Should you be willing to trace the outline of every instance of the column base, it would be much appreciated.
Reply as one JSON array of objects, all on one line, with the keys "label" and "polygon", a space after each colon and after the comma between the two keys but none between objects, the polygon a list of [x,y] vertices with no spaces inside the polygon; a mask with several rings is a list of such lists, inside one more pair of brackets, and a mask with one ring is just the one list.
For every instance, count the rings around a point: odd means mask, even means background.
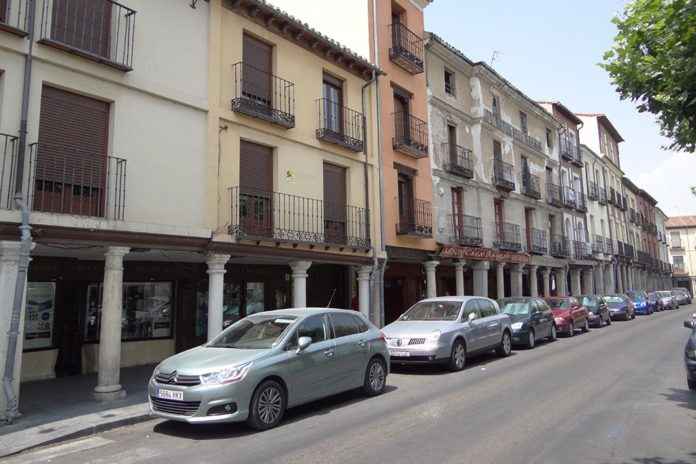
[{"label": "column base", "polygon": [[107,402],[125,398],[127,394],[126,390],[120,385],[113,385],[111,386],[99,386],[95,387],[93,394],[94,399],[99,402]]}]

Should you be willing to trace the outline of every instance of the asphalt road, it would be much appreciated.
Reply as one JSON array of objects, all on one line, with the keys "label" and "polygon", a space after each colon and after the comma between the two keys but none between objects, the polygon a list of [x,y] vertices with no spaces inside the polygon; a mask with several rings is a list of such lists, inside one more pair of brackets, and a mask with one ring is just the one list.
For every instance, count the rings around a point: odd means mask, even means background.
[{"label": "asphalt road", "polygon": [[12,463],[221,463],[421,463],[594,463],[673,464],[696,463],[696,394],[688,391],[682,364],[683,348],[689,332],[681,324],[696,309],[695,305],[675,311],[640,317],[631,322],[615,322],[612,326],[537,346],[534,350],[518,350],[506,360],[490,355],[472,361],[462,373],[445,373],[435,369],[403,369],[390,375],[387,394],[366,400],[358,393],[344,394],[292,410],[279,428],[261,433],[249,431],[244,425],[194,426],[164,421],[150,421],[49,448],[32,451],[8,460]]}]

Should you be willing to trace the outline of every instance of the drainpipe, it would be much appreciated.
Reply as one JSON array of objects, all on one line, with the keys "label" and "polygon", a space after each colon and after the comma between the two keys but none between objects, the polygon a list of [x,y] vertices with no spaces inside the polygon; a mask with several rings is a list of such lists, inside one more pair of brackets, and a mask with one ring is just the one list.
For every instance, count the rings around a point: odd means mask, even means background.
[{"label": "drainpipe", "polygon": [[26,155],[28,126],[28,115],[30,94],[36,7],[36,0],[28,0],[27,9],[28,39],[29,47],[25,59],[25,63],[19,137],[19,145],[17,155],[17,168],[15,180],[15,202],[21,213],[21,222],[20,228],[21,241],[17,276],[10,325],[8,333],[8,342],[3,380],[3,389],[6,401],[6,422],[10,423],[19,415],[18,408],[18,399],[14,392],[13,381],[19,334],[20,319],[24,300],[25,285],[32,247],[31,228],[29,224],[29,217],[28,198],[24,198],[23,180]]}]

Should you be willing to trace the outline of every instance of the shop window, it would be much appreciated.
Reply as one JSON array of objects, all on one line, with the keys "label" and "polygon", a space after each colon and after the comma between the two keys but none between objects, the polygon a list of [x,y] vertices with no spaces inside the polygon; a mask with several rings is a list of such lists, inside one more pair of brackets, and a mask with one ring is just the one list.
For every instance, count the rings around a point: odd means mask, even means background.
[{"label": "shop window", "polygon": [[[172,282],[148,282],[144,283],[123,283],[122,321],[122,341],[165,338],[170,338],[172,334],[173,308],[172,299],[173,295]],[[88,288],[85,324],[85,341],[98,341],[99,337],[100,315],[102,304],[102,284],[92,284]]]},{"label": "shop window", "polygon": [[53,345],[53,323],[55,315],[55,283],[51,282],[28,282],[27,287],[23,350],[29,350],[51,348]]},{"label": "shop window", "polygon": [[[225,282],[223,288],[223,328],[226,328],[241,318],[241,293],[239,283]],[[195,337],[207,337],[208,294],[208,290],[207,285],[198,289],[197,293]]]}]

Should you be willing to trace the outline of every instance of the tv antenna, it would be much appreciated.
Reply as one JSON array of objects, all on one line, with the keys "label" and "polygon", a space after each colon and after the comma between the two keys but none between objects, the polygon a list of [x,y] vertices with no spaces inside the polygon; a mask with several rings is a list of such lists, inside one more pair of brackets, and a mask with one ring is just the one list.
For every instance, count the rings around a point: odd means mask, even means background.
[{"label": "tv antenna", "polygon": [[496,50],[495,49],[492,53],[490,62],[492,67],[498,57],[502,54],[500,51]]}]

